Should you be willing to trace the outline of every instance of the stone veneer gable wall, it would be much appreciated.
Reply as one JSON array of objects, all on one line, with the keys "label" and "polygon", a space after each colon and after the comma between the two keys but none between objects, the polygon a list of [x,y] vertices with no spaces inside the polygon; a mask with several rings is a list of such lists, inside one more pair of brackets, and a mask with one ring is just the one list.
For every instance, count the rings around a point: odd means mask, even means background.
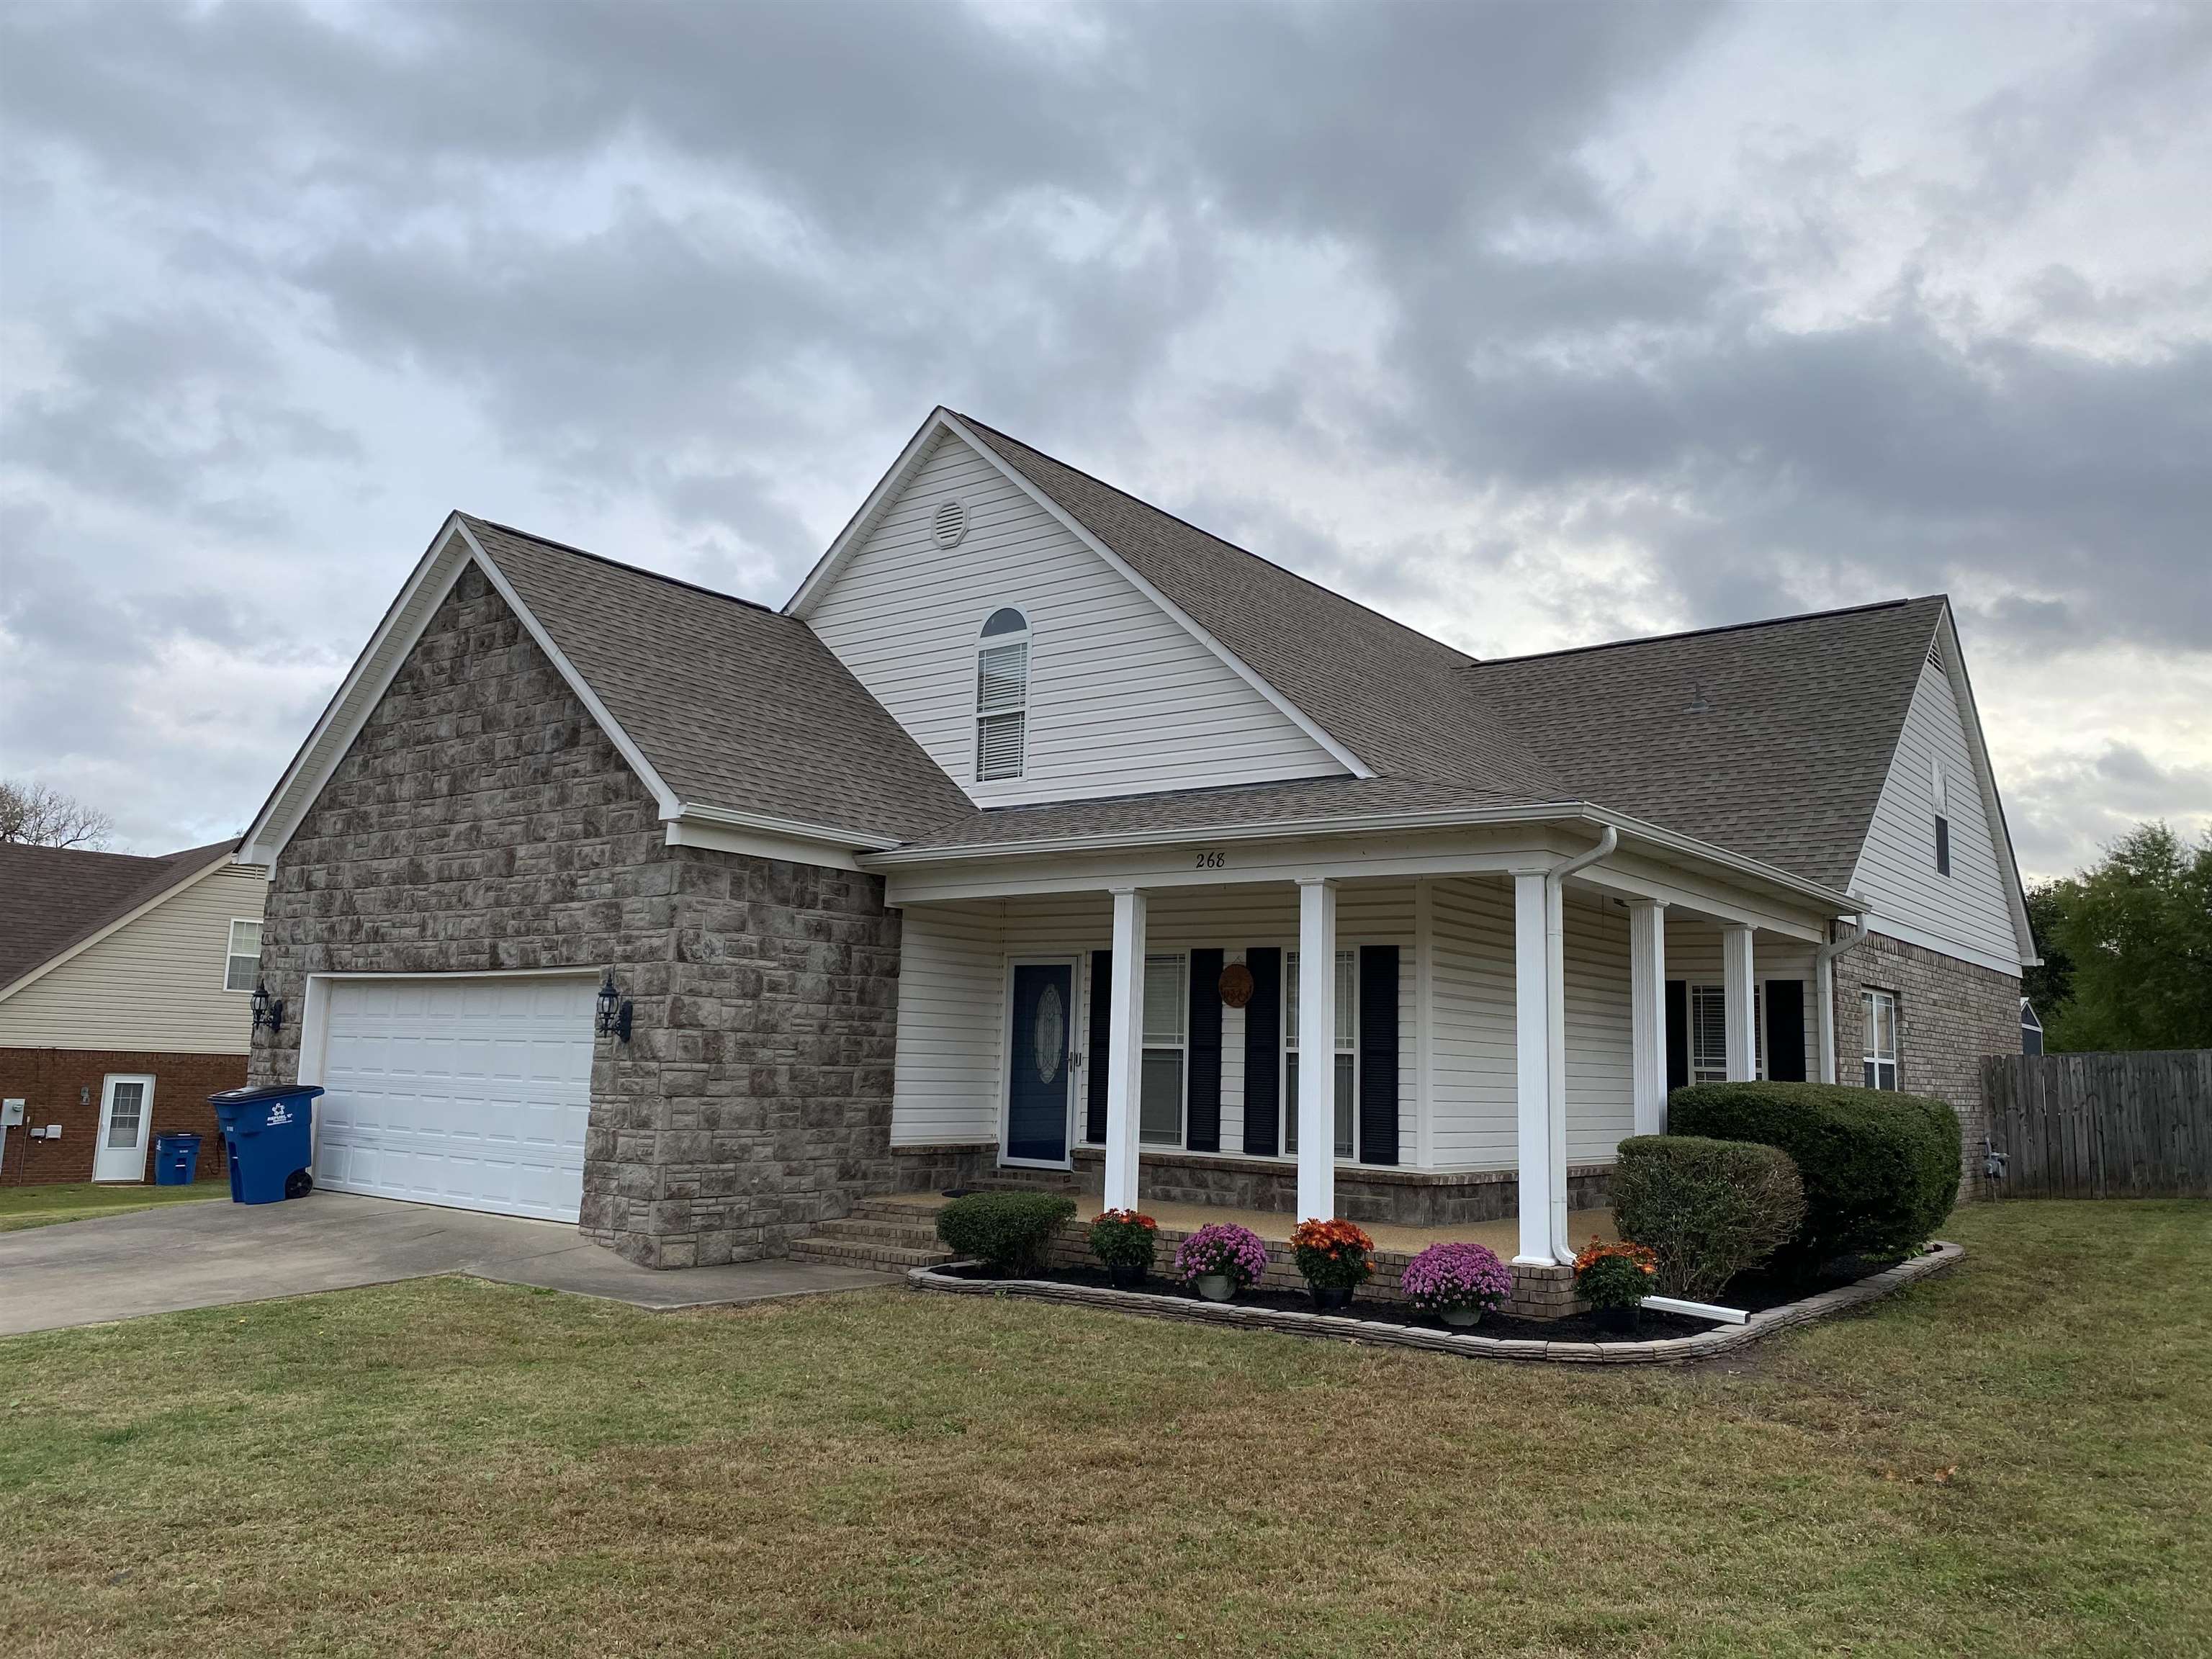
[{"label": "stone veneer gable wall", "polygon": [[1856,1084],[1863,1075],[1864,1031],[1861,991],[1871,988],[1898,994],[1899,1019],[1899,1088],[1946,1101],[1959,1113],[1963,1133],[1960,1199],[1972,1199],[1982,1192],[1981,1167],[1988,1117],[1981,1085],[1981,1059],[1987,1054],[2020,1051],[2019,978],[1882,935],[1872,934],[1834,962],[1835,1024],[1839,1081]]},{"label": "stone veneer gable wall", "polygon": [[281,1033],[256,1032],[250,1075],[257,1084],[295,1079],[305,976],[313,972],[451,973],[611,966],[636,1015],[631,1043],[599,1039],[592,1073],[581,1230],[634,1261],[664,1268],[781,1255],[818,1219],[844,1214],[856,1194],[891,1185],[889,1139],[899,927],[873,876],[666,845],[655,802],[514,614],[473,566],[465,568],[277,861],[269,894],[261,969],[291,1012]]}]

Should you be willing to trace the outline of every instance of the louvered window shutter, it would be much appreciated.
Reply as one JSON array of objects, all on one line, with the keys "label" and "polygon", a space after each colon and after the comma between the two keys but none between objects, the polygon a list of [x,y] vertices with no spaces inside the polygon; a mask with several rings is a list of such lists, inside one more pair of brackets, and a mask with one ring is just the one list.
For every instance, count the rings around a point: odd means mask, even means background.
[{"label": "louvered window shutter", "polygon": [[1102,1146],[1107,1138],[1107,1099],[1110,1028],[1111,951],[1100,951],[1091,955],[1086,1095],[1086,1140]]},{"label": "louvered window shutter", "polygon": [[1188,1062],[1185,1146],[1191,1152],[1218,1152],[1220,1149],[1222,1043],[1222,1004],[1218,988],[1224,962],[1224,951],[1214,949],[1191,951],[1187,1044]]},{"label": "louvered window shutter", "polygon": [[1690,1079],[1690,1057],[1686,981],[1670,980],[1666,982],[1665,995],[1667,1032],[1667,1081],[1668,1091],[1686,1086]]},{"label": "louvered window shutter", "polygon": [[1399,949],[1396,945],[1363,946],[1358,952],[1358,1068],[1359,1161],[1367,1164],[1395,1165],[1399,1161]]},{"label": "louvered window shutter", "polygon": [[1245,1011],[1244,1123],[1244,1152],[1250,1155],[1273,1157],[1279,1152],[1281,1073],[1281,1003],[1282,951],[1278,948],[1248,949],[1245,963],[1254,980],[1254,992]]},{"label": "louvered window shutter", "polygon": [[1764,987],[1766,1020],[1767,1075],[1771,1081],[1806,1081],[1804,1009],[1804,981],[1769,978]]}]

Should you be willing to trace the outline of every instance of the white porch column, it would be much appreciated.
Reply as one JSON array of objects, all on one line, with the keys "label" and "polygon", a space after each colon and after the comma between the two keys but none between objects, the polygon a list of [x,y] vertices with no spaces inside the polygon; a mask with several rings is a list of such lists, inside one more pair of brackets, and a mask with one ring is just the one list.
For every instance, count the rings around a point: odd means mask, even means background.
[{"label": "white porch column", "polygon": [[1106,1135],[1103,1200],[1103,1207],[1133,1209],[1138,1206],[1138,1169],[1146,939],[1146,895],[1134,888],[1112,889],[1113,914],[1109,1030]]},{"label": "white porch column", "polygon": [[1665,1133],[1668,1066],[1665,992],[1665,904],[1648,899],[1630,899],[1633,1128],[1638,1136]]},{"label": "white porch column", "polygon": [[1752,1080],[1755,1075],[1756,1024],[1753,958],[1753,930],[1746,925],[1725,924],[1721,928],[1726,1034],[1725,1058],[1726,1075],[1729,1081]]},{"label": "white porch column", "polygon": [[1336,893],[1333,882],[1322,878],[1299,878],[1298,1107],[1297,1197],[1299,1219],[1334,1218],[1334,978]]},{"label": "white porch column", "polygon": [[1548,1266],[1553,1262],[1550,1237],[1551,1150],[1550,1118],[1549,956],[1547,941],[1547,881],[1544,872],[1514,874],[1516,1047],[1517,1065],[1517,1138],[1519,1233],[1518,1262]]}]

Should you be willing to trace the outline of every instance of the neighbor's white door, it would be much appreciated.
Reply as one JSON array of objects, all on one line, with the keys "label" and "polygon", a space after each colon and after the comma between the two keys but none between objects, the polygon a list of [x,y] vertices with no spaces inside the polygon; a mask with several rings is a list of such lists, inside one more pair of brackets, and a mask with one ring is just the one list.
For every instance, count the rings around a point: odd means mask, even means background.
[{"label": "neighbor's white door", "polygon": [[139,1182],[144,1181],[149,1139],[155,1079],[151,1075],[111,1075],[105,1079],[94,1158],[94,1181]]},{"label": "neighbor's white door", "polygon": [[574,1221],[579,1214],[592,1054],[595,981],[592,977],[491,975],[331,981],[320,1098],[314,1103],[316,1183],[320,1188],[542,1218]]}]

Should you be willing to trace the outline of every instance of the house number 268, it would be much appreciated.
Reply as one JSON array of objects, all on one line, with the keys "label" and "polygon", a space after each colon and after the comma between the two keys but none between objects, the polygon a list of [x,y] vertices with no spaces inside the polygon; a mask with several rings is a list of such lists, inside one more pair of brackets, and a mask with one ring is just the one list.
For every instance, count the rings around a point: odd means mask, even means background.
[{"label": "house number 268", "polygon": [[1195,868],[1203,870],[1224,868],[1226,861],[1225,852],[1217,850],[1201,850],[1195,854]]}]

